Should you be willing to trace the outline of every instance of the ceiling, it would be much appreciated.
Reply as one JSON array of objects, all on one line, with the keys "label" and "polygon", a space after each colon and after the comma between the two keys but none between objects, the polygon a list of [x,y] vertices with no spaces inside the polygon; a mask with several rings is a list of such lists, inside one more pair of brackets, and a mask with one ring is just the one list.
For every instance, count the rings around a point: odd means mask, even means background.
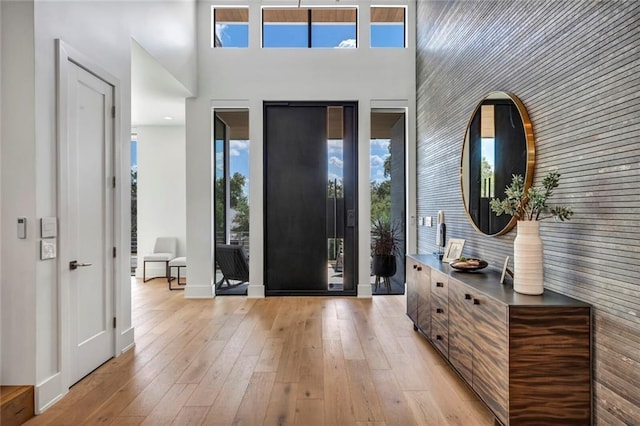
[{"label": "ceiling", "polygon": [[132,127],[145,126],[154,126],[185,125],[185,98],[193,95],[170,73],[150,55],[136,42],[132,40],[131,55],[131,117]]}]

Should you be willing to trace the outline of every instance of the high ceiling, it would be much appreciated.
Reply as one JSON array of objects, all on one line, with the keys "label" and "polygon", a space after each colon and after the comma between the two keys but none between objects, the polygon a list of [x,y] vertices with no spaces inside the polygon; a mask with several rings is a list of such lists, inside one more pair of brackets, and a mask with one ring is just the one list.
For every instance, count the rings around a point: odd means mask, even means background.
[{"label": "high ceiling", "polygon": [[191,96],[190,92],[136,42],[132,40],[131,55],[131,115],[132,127],[142,126],[185,125],[185,98]]}]

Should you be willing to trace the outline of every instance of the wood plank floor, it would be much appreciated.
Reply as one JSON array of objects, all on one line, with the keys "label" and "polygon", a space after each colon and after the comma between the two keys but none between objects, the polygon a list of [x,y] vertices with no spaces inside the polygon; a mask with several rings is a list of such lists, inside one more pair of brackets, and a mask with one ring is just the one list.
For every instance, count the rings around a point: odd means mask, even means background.
[{"label": "wood plank floor", "polygon": [[218,297],[212,300],[184,300],[182,292],[168,290],[165,281],[158,279],[143,284],[140,279],[132,282],[133,320],[136,338],[135,348],[105,364],[74,386],[64,398],[44,413],[29,421],[27,425],[130,424],[159,425],[403,425],[493,425],[493,417],[420,334],[413,331],[412,322],[405,316],[405,296],[377,296],[372,299],[332,297],[298,297],[251,299],[241,296]]}]

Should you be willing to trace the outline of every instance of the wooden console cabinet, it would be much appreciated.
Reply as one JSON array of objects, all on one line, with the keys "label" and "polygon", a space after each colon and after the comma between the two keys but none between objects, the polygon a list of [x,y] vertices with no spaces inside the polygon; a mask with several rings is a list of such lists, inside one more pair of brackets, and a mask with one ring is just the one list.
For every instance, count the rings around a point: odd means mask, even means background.
[{"label": "wooden console cabinet", "polygon": [[538,424],[552,425],[591,424],[592,398],[591,375],[591,309],[590,305],[548,290],[539,296],[528,296],[513,292],[511,284],[503,285],[499,283],[500,273],[491,269],[470,273],[456,271],[430,255],[407,256],[407,313],[414,323],[414,328],[422,332],[495,415],[497,420],[505,425]]}]

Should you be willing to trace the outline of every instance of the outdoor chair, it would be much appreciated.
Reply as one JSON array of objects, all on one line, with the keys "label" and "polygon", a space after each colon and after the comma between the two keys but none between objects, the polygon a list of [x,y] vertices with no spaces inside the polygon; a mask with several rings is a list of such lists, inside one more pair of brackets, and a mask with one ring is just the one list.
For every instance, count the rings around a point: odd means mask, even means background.
[{"label": "outdoor chair", "polygon": [[[225,283],[227,288],[235,287],[249,281],[249,267],[247,257],[243,247],[238,245],[230,245],[216,244],[215,256],[217,264],[222,274],[220,281],[216,283],[216,288],[221,288]],[[230,280],[237,282],[231,284]]]}]

